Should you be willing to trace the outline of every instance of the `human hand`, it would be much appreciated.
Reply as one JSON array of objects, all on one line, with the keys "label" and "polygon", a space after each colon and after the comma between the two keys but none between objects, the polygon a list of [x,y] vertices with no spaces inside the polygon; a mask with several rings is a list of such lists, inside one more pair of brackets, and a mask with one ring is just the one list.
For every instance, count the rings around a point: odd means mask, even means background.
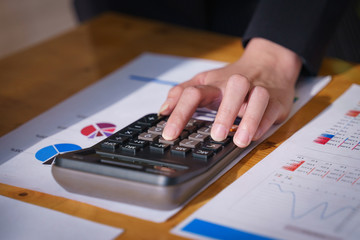
[{"label": "human hand", "polygon": [[167,97],[159,112],[162,116],[171,114],[163,131],[163,137],[168,140],[172,140],[178,137],[188,121],[198,107],[206,107],[218,111],[211,132],[211,137],[218,141],[225,139],[237,116],[243,118],[234,136],[233,140],[236,145],[243,148],[249,145],[252,140],[257,140],[275,123],[279,123],[285,120],[289,113],[293,102],[295,85],[302,64],[300,58],[292,51],[268,40],[254,37],[248,44],[242,56],[238,61],[221,68],[201,73],[190,80],[173,87],[169,92]]}]

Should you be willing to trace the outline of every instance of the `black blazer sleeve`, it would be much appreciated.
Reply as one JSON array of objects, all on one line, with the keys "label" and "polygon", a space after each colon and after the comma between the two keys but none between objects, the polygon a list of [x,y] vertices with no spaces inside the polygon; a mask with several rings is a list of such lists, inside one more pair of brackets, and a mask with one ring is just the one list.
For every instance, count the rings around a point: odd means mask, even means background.
[{"label": "black blazer sleeve", "polygon": [[261,0],[258,5],[245,33],[243,39],[244,47],[251,38],[258,37],[265,38],[283,46],[293,51],[299,55],[303,62],[303,67],[306,73],[313,75],[317,73],[319,68],[327,46],[332,34],[336,30],[336,26],[348,4],[345,0],[297,0],[293,1],[285,0]]}]

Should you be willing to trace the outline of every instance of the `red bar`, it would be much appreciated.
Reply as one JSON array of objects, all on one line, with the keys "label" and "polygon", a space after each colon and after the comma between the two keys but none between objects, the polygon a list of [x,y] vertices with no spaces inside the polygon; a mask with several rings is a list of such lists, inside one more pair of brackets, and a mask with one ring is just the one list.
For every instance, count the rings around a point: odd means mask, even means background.
[{"label": "red bar", "polygon": [[318,136],[320,137],[316,137],[318,138],[314,140],[314,142],[320,144],[325,145],[331,138],[324,137],[322,136]]},{"label": "red bar", "polygon": [[291,165],[287,166],[283,166],[282,168],[289,171],[294,171],[302,165],[305,161],[301,161],[297,163],[292,163]]},{"label": "red bar", "polygon": [[346,115],[352,117],[357,117],[360,113],[360,111],[356,110],[351,110],[347,112]]}]

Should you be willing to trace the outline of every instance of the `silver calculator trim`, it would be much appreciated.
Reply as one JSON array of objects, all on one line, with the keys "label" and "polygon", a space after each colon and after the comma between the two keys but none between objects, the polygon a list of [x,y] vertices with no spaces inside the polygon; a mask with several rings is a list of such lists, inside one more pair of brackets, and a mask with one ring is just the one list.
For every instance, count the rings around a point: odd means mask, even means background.
[{"label": "silver calculator trim", "polygon": [[52,168],[52,174],[55,180],[65,189],[70,192],[115,201],[152,208],[162,210],[170,210],[176,208],[189,201],[201,192],[209,183],[219,178],[223,169],[236,159],[244,149],[236,148],[225,156],[222,160],[218,162],[207,171],[189,180],[179,184],[167,186],[162,186],[126,180],[118,178],[106,176],[74,170],[57,166],[53,163]]}]

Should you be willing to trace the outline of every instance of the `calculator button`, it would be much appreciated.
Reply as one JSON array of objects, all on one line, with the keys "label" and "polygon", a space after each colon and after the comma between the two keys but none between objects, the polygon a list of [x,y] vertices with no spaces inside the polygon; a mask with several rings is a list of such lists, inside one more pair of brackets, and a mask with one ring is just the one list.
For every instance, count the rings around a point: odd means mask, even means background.
[{"label": "calculator button", "polygon": [[227,136],[227,137],[232,138],[234,137],[235,133],[236,132],[229,132]]},{"label": "calculator button", "polygon": [[212,134],[211,133],[211,127],[203,127],[201,128],[196,132],[203,134],[208,135]]},{"label": "calculator button", "polygon": [[138,123],[144,125],[148,126],[152,126],[162,118],[160,117],[156,114],[150,114],[148,115],[147,115],[139,120],[138,119]]},{"label": "calculator button", "polygon": [[148,133],[152,133],[158,135],[162,135],[163,129],[164,128],[158,127],[152,126],[154,127],[152,127],[148,129]]},{"label": "calculator button", "polygon": [[236,132],[238,128],[238,125],[232,125],[231,129],[230,127],[230,132]]},{"label": "calculator button", "polygon": [[220,144],[224,146],[228,144],[228,142],[229,144],[231,140],[229,139],[231,138],[225,138],[224,140],[220,141],[216,141],[211,138],[210,141],[211,143],[215,143]]},{"label": "calculator button", "polygon": [[189,132],[185,131],[182,131],[182,132],[179,137],[181,140],[185,139],[189,136]]},{"label": "calculator button", "polygon": [[177,144],[179,141],[179,139],[178,138],[174,140],[167,140],[162,137],[159,138],[159,143],[161,143],[173,145]]},{"label": "calculator button", "polygon": [[156,141],[159,137],[159,135],[151,133],[141,133],[138,137],[138,139],[148,141]]},{"label": "calculator button", "polygon": [[211,128],[213,124],[213,122],[205,122],[204,126],[207,127]]},{"label": "calculator button", "polygon": [[167,122],[163,120],[161,121],[155,126],[165,128]]},{"label": "calculator button", "polygon": [[209,137],[210,136],[199,133],[192,133],[188,138],[191,140],[201,141],[202,142],[206,141]]},{"label": "calculator button", "polygon": [[187,124],[187,125],[192,126],[196,126],[197,128],[201,127],[206,123],[202,120],[194,119],[190,119],[188,123]]},{"label": "calculator button", "polygon": [[230,129],[228,135],[228,137],[232,137],[230,138],[234,137],[236,130],[237,132],[238,126],[239,125],[233,125]]},{"label": "calculator button", "polygon": [[127,144],[125,146],[124,144],[121,148],[122,151],[131,153],[135,154],[140,148],[141,147],[133,145]]},{"label": "calculator button", "polygon": [[126,128],[124,129],[120,131],[119,131],[118,135],[120,135],[130,137],[135,137],[138,133],[137,131],[129,129],[130,128]]},{"label": "calculator button", "polygon": [[197,129],[197,127],[196,126],[192,126],[189,125],[185,126],[184,130],[189,132],[190,134],[195,132]]},{"label": "calculator button", "polygon": [[150,149],[153,151],[164,153],[166,149],[170,146],[169,144],[159,143],[151,143],[150,145]]},{"label": "calculator button", "polygon": [[112,135],[109,139],[113,141],[121,143],[125,143],[129,138],[129,137],[119,135],[115,134],[117,135]]},{"label": "calculator button", "polygon": [[135,124],[137,123],[129,125],[128,129],[129,128],[131,130],[132,130],[136,131],[140,133],[140,132],[144,132],[145,131],[147,127],[143,125],[139,124]]},{"label": "calculator button", "polygon": [[176,146],[172,146],[171,149],[171,153],[174,154],[180,155],[185,157],[187,153],[191,150],[191,148],[175,145]]},{"label": "calculator button", "polygon": [[221,144],[213,143],[205,143],[202,147],[202,149],[209,150],[216,152],[220,151],[222,149],[222,145]]},{"label": "calculator button", "polygon": [[114,151],[115,150],[119,147],[120,143],[111,141],[105,141],[101,143],[101,148],[103,149],[110,150]]},{"label": "calculator button", "polygon": [[199,147],[200,141],[193,140],[187,139],[182,140],[179,144],[180,146],[192,148],[196,148],[198,145]]},{"label": "calculator button", "polygon": [[138,146],[142,148],[144,148],[146,145],[147,147],[148,141],[137,139],[131,139],[129,142],[130,145]]},{"label": "calculator button", "polygon": [[192,154],[194,158],[197,158],[205,160],[209,159],[213,154],[213,151],[209,150],[199,149],[195,149],[197,150],[194,150]]}]

